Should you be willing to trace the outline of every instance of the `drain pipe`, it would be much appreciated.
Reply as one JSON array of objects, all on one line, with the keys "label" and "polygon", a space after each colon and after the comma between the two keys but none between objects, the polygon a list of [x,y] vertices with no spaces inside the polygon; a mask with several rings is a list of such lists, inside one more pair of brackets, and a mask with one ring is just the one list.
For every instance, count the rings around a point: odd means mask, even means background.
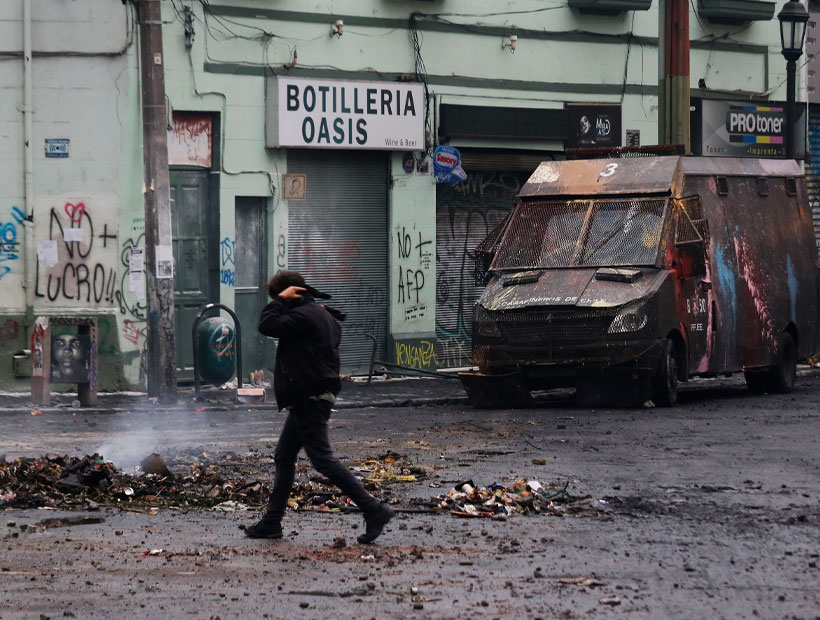
[{"label": "drain pipe", "polygon": [[25,246],[23,256],[23,287],[25,291],[27,322],[31,324],[30,316],[33,312],[33,288],[29,280],[31,271],[30,262],[35,255],[32,247],[33,239],[33,211],[34,193],[33,170],[33,124],[32,120],[33,110],[32,81],[32,0],[22,0],[23,8],[23,53],[24,73],[23,96],[24,144],[24,201],[23,210],[24,216]]}]

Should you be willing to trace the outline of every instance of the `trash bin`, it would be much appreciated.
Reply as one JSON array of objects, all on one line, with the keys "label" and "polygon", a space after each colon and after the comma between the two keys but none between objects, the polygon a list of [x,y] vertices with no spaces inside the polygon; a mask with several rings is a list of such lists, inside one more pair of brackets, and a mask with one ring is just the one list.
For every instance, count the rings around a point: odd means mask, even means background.
[{"label": "trash bin", "polygon": [[219,316],[201,320],[197,328],[197,337],[199,358],[197,362],[200,377],[203,381],[217,385],[223,385],[235,375],[236,363],[235,330],[233,323]]},{"label": "trash bin", "polygon": [[13,355],[13,371],[15,377],[30,377],[32,374],[32,370],[31,351],[27,349],[17,351]]}]

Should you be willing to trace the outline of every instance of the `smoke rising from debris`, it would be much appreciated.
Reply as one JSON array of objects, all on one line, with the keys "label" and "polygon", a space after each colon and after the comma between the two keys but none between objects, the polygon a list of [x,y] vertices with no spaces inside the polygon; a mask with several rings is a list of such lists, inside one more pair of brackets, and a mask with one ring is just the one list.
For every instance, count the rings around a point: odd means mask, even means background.
[{"label": "smoke rising from debris", "polygon": [[102,456],[106,461],[110,462],[123,471],[136,469],[147,455],[155,452],[159,453],[162,440],[162,432],[152,426],[147,428],[134,428],[129,424],[129,428],[113,429],[113,437],[95,449],[96,453]]}]

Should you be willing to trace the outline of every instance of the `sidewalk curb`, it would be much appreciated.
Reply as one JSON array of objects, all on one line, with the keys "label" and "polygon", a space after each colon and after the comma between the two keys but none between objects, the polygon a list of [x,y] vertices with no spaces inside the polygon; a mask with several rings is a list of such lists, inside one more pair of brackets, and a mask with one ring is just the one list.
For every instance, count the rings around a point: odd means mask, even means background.
[{"label": "sidewalk curb", "polygon": [[[240,403],[229,399],[229,391],[214,392],[210,395],[216,394],[226,399],[222,401],[215,398],[208,400],[208,394],[204,395],[205,401],[197,402],[187,396],[180,398],[176,404],[170,406],[152,403],[146,395],[141,393],[99,393],[100,403],[93,407],[73,407],[68,403],[52,404],[44,406],[35,405],[28,401],[29,395],[25,393],[7,394],[0,395],[0,402],[5,398],[16,401],[6,406],[0,405],[0,415],[29,414],[36,411],[46,414],[64,413],[70,415],[137,413],[143,411],[158,411],[162,409],[177,412],[200,413],[209,413],[233,411],[266,410],[277,412],[275,400],[271,397],[267,402],[258,404]],[[421,407],[453,405],[471,406],[468,396],[451,394],[434,397],[413,398],[404,394],[396,398],[380,398],[376,395],[372,400],[364,398],[346,400],[342,394],[334,409]],[[820,376],[820,368],[812,367],[798,369],[796,376],[802,378]],[[695,389],[699,386],[691,384],[680,386],[684,389]],[[62,398],[73,400],[73,396],[62,396]],[[106,401],[112,401],[110,405],[106,405]]]},{"label": "sidewalk curb", "polygon": [[[278,411],[274,400],[257,404],[241,403],[234,401],[203,403],[192,401],[180,402],[170,406],[151,403],[146,399],[134,398],[132,402],[119,402],[110,406],[102,404],[92,407],[72,407],[68,405],[53,406],[55,405],[40,406],[27,402],[4,407],[0,406],[0,415],[26,414],[31,415],[33,411],[39,411],[43,414],[63,414],[72,415],[137,413],[143,411],[158,411],[162,409],[172,412],[203,413],[254,410],[269,410],[274,413]],[[465,396],[443,396],[437,397],[390,399],[373,400],[339,401],[333,406],[336,409],[419,407],[449,405],[469,405],[469,399]]]}]

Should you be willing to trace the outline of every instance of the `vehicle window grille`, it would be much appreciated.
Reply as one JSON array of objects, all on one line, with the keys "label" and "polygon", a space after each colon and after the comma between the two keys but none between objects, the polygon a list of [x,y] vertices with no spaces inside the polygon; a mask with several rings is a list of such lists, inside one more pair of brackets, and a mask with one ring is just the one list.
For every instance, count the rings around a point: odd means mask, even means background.
[{"label": "vehicle window grille", "polygon": [[682,197],[678,202],[684,211],[685,211],[692,221],[701,220],[705,219],[701,200],[700,200],[699,196]]},{"label": "vehicle window grille", "polygon": [[708,236],[708,225],[703,213],[702,204],[699,197],[682,198],[678,202],[681,208],[676,219],[675,236],[675,243],[679,244],[703,242]]},{"label": "vehicle window grille", "polygon": [[577,201],[543,202],[521,205],[511,220],[493,266],[495,268],[523,268],[556,267],[569,265],[574,253],[590,203],[587,199]]},{"label": "vehicle window grille", "polygon": [[[695,221],[692,220],[686,212],[682,210],[677,218],[675,236],[675,244],[679,244],[702,242],[704,240]],[[703,219],[698,222],[704,222]]]},{"label": "vehicle window grille", "polygon": [[660,238],[664,208],[666,203],[666,199],[642,199],[640,200],[595,201],[581,252],[577,262],[581,265],[603,266],[608,265],[651,264],[655,262]]},{"label": "vehicle window grille", "polygon": [[533,202],[520,204],[513,214],[491,267],[495,270],[513,269],[517,270],[572,266],[576,265],[595,266],[642,265],[655,263],[658,251],[664,212],[668,198],[629,198]]}]

